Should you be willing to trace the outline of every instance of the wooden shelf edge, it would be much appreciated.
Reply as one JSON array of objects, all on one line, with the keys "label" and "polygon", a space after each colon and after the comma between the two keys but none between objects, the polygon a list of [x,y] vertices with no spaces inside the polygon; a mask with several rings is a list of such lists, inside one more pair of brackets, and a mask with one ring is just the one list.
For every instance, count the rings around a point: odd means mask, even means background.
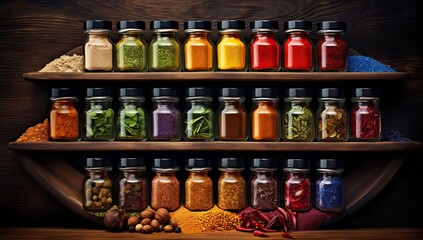
[{"label": "wooden shelf edge", "polygon": [[232,142],[215,141],[211,142],[120,142],[116,141],[112,142],[89,142],[82,141],[78,142],[10,142],[7,148],[17,151],[109,151],[107,152],[116,151],[232,151],[247,152],[270,151],[275,151],[296,152],[300,151],[313,152],[396,152],[417,150],[423,148],[423,142],[414,141],[400,142],[383,141],[381,142],[335,142],[331,143],[325,142]]}]

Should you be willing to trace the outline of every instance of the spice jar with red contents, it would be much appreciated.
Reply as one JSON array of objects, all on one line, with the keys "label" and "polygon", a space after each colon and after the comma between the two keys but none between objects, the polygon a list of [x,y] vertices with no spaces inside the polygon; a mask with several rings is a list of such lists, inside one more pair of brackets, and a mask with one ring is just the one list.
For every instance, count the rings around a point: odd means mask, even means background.
[{"label": "spice jar with red contents", "polygon": [[332,71],[336,72],[341,71],[346,71],[347,67],[348,53],[348,47],[344,38],[344,34],[346,30],[346,23],[337,21],[326,21],[317,23],[318,32],[321,36],[316,46],[317,50],[317,71]]},{"label": "spice jar with red contents", "polygon": [[305,159],[287,159],[285,165],[284,171],[286,176],[284,184],[285,188],[284,193],[284,197],[285,207],[292,210],[299,211],[308,211],[311,207],[311,185],[309,175],[309,161]]},{"label": "spice jar with red contents", "polygon": [[350,119],[351,124],[350,139],[353,141],[379,141],[381,138],[381,115],[379,107],[379,99],[376,95],[376,90],[371,88],[357,88],[354,92],[354,97],[352,98],[351,121]]},{"label": "spice jar with red contents", "polygon": [[146,181],[144,173],[145,171],[145,160],[141,158],[120,158],[120,168],[121,174],[119,182],[119,207],[124,208],[128,212],[139,212],[147,207],[146,194]]},{"label": "spice jar with red contents", "polygon": [[180,184],[178,179],[176,173],[179,169],[175,159],[161,158],[156,158],[153,162],[153,167],[152,169],[155,173],[151,183],[151,202],[150,206],[155,210],[160,208],[164,208],[169,211],[173,211],[179,208],[180,204]]},{"label": "spice jar with red contents", "polygon": [[275,209],[278,203],[279,190],[278,189],[278,182],[275,173],[277,169],[277,165],[275,159],[261,158],[254,158],[251,163],[251,167],[252,175],[250,183],[251,188],[250,203],[252,208],[260,208],[265,211],[271,210]]},{"label": "spice jar with red contents", "polygon": [[258,20],[250,23],[250,27],[253,34],[253,37],[249,46],[250,64],[249,69],[253,71],[279,71],[281,68],[281,48],[278,40],[274,37],[279,28],[278,21],[274,20]]},{"label": "spice jar with red contents", "polygon": [[50,98],[52,102],[52,106],[50,110],[50,125],[49,136],[50,140],[55,141],[75,141],[79,139],[80,135],[79,114],[75,106],[77,102],[77,97],[73,90],[68,88],[52,88],[52,97]]},{"label": "spice jar with red contents", "polygon": [[188,173],[188,177],[185,182],[185,207],[192,211],[200,210],[205,211],[211,209],[213,206],[213,183],[209,175],[209,171],[211,170],[211,163],[209,159],[197,158],[189,158],[187,162],[186,170]]},{"label": "spice jar with red contents", "polygon": [[312,29],[312,21],[296,20],[284,22],[284,27],[286,35],[286,39],[284,43],[284,60],[283,71],[313,72],[314,67],[314,55],[313,57],[314,48],[312,42],[310,41],[309,34]]}]

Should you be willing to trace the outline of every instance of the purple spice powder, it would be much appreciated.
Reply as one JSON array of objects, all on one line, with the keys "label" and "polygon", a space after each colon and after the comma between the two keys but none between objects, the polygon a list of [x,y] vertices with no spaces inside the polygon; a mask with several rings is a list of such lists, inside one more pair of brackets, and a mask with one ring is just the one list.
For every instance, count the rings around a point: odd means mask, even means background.
[{"label": "purple spice powder", "polygon": [[152,118],[152,140],[178,140],[180,137],[180,115],[179,111],[175,108],[169,108],[165,110],[159,108],[153,111]]}]

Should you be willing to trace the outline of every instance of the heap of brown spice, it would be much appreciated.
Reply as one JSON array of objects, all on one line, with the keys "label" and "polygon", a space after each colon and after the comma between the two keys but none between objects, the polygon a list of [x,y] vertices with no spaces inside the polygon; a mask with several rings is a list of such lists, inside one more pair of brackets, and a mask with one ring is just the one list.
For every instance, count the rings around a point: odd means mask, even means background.
[{"label": "heap of brown spice", "polygon": [[45,119],[43,123],[39,123],[36,125],[27,129],[25,133],[24,133],[18,138],[16,142],[44,142],[49,140],[49,136],[48,132],[49,127],[49,123],[47,119]]},{"label": "heap of brown spice", "polygon": [[49,63],[43,68],[38,72],[83,72],[84,70],[83,64],[84,60],[83,61],[83,57],[84,56],[75,54],[71,56],[67,55],[63,55],[58,58],[55,59]]}]

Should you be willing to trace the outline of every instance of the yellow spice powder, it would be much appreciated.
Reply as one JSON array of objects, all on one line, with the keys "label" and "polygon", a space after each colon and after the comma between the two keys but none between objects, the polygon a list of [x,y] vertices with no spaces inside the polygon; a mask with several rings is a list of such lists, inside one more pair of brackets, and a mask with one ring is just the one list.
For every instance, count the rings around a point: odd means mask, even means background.
[{"label": "yellow spice powder", "polygon": [[244,43],[241,39],[233,36],[227,35],[223,35],[221,40],[217,47],[218,66],[219,70],[243,70],[246,65],[246,47]]}]

